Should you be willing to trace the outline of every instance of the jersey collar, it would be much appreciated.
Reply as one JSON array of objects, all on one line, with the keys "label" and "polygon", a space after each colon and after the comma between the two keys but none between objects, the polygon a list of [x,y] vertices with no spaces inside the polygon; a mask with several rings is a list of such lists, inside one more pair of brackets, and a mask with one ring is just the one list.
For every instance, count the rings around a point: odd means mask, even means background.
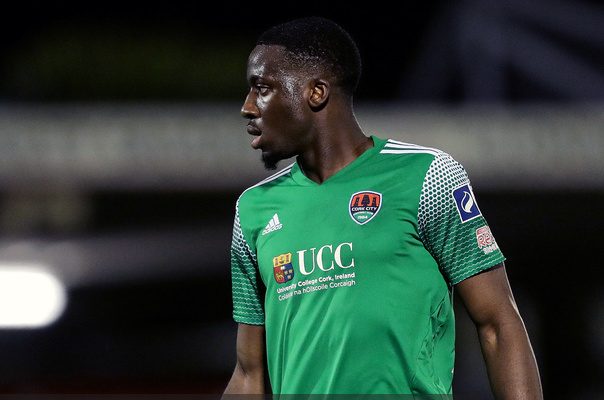
[{"label": "jersey collar", "polygon": [[317,183],[306,176],[299,165],[297,158],[292,167],[291,172],[292,179],[298,184],[304,186],[323,186],[335,180],[338,180],[341,176],[345,176],[349,171],[355,169],[357,166],[377,153],[384,147],[386,140],[379,138],[374,135],[370,135],[373,141],[374,146],[368,149],[355,159],[326,180],[321,183]]}]

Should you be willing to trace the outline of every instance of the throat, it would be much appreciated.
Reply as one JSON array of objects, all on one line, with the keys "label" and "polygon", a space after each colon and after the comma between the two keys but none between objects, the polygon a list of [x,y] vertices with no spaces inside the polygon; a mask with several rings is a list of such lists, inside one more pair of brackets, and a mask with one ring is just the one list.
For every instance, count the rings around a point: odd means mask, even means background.
[{"label": "throat", "polygon": [[297,161],[304,175],[315,182],[320,184],[324,182],[352,163],[365,152],[374,146],[372,137],[364,137],[356,143],[346,143],[346,145],[339,145],[323,146],[316,151],[305,154],[299,156]]}]

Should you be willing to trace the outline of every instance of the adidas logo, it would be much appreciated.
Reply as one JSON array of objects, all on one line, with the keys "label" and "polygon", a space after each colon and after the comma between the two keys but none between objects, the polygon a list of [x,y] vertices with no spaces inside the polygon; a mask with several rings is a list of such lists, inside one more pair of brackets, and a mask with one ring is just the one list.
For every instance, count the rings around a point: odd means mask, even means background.
[{"label": "adidas logo", "polygon": [[262,232],[262,235],[265,235],[271,232],[281,229],[283,226],[280,222],[277,214],[274,214],[273,216],[266,226]]}]

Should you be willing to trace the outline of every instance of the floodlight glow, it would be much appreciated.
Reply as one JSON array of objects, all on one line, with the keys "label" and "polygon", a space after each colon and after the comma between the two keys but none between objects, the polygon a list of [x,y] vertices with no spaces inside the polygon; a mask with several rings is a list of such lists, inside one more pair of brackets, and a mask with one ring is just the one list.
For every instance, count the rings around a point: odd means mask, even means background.
[{"label": "floodlight glow", "polygon": [[58,280],[43,267],[37,266],[19,266],[13,265],[9,266],[0,264],[0,328],[35,328],[47,326],[54,322],[62,313],[65,307],[66,301],[65,289],[59,280]]}]

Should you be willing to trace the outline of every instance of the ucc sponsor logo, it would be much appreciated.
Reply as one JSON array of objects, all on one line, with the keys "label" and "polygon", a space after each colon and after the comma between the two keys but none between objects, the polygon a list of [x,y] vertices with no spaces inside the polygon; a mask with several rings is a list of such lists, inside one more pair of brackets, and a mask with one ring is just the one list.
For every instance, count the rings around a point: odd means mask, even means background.
[{"label": "ucc sponsor logo", "polygon": [[352,242],[346,242],[335,246],[328,244],[320,247],[297,251],[298,257],[298,268],[302,275],[310,275],[317,268],[325,272],[335,269],[335,267],[346,269],[354,267],[354,258],[352,254],[353,246]]},{"label": "ucc sponsor logo", "polygon": [[317,270],[325,272],[335,270],[336,268],[345,269],[353,268],[355,264],[353,253],[353,242],[345,242],[337,245],[328,244],[318,247],[296,251],[297,257],[292,257],[292,253],[287,253],[281,254],[273,258],[273,269],[276,282],[280,284],[286,283],[294,278],[294,273],[293,258],[297,258],[297,270],[304,276],[310,275]]},{"label": "ucc sponsor logo", "polygon": [[[304,296],[313,293],[318,293],[352,287],[356,285],[356,274],[352,269],[355,265],[352,242],[346,242],[335,245],[329,244],[289,253],[282,254],[273,258],[275,271],[275,278],[278,283],[288,283],[276,288],[277,299],[281,302],[299,296]],[[294,282],[294,270],[297,277]]]}]

